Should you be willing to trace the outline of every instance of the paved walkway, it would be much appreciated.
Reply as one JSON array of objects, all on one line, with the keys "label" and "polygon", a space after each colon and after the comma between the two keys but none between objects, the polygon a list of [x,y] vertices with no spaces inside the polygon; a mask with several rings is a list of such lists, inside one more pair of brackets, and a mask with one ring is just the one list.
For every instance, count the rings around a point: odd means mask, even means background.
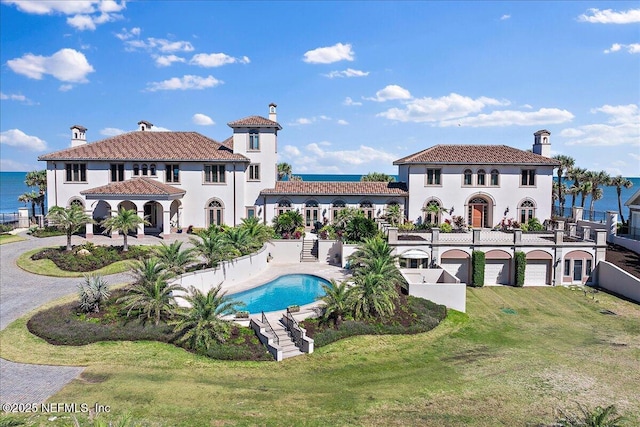
[{"label": "paved walkway", "polygon": [[[77,291],[77,286],[83,279],[56,278],[41,276],[25,272],[16,265],[16,260],[20,254],[32,249],[45,246],[58,246],[66,244],[66,237],[62,236],[40,239],[19,233],[28,240],[0,245],[0,330],[6,328],[10,323],[45,303]],[[46,366],[15,363],[0,359],[0,403],[38,403],[43,402],[58,391],[82,372],[83,368],[79,367]],[[94,236],[90,241],[96,244],[107,244],[122,245],[122,237]],[[114,284],[128,282],[131,278],[125,273],[106,276],[107,283]],[[158,244],[163,240],[147,236],[139,239],[129,238],[129,244]],[[188,235],[176,235],[167,241],[188,240]],[[73,236],[72,244],[76,245],[84,243],[85,239],[78,236]]]}]

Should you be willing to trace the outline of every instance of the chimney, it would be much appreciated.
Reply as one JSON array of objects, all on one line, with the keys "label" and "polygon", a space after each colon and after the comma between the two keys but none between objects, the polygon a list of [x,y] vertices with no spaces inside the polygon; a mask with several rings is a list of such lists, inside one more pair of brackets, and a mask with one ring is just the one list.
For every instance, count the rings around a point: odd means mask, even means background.
[{"label": "chimney", "polygon": [[535,131],[534,136],[533,153],[549,158],[551,157],[550,131],[546,130],[540,130],[536,132]]},{"label": "chimney", "polygon": [[147,121],[142,120],[137,123],[139,127],[139,131],[150,131],[153,126],[153,124]]},{"label": "chimney", "polygon": [[277,105],[274,103],[270,103],[269,106],[269,120],[274,121],[272,122],[277,122],[277,115],[276,111]]},{"label": "chimney", "polygon": [[80,125],[74,125],[70,128],[72,132],[71,139],[71,147],[76,147],[87,143],[86,138],[86,133],[87,129]]}]

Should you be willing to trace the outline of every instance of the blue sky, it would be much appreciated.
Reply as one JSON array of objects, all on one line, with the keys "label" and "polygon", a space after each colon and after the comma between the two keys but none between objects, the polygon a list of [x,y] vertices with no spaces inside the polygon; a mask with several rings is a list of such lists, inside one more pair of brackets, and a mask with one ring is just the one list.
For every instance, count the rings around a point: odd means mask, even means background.
[{"label": "blue sky", "polygon": [[227,122],[251,115],[267,116],[269,102],[278,104],[280,160],[293,164],[294,173],[397,173],[391,161],[436,144],[504,144],[530,150],[535,130],[550,130],[553,154],[572,155],[580,167],[628,176],[640,176],[640,2],[221,2],[11,1],[1,0],[0,169],[22,171],[43,168],[36,156],[70,146],[70,125],[79,124],[88,128],[87,139],[93,141],[134,129],[139,120],[151,121],[160,130],[193,130],[220,141],[232,134]]}]

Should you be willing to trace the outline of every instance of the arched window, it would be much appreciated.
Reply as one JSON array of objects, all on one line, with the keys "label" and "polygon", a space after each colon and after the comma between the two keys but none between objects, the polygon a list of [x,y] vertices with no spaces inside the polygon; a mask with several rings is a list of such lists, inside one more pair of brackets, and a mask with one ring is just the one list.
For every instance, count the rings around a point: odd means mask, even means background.
[{"label": "arched window", "polygon": [[523,224],[527,223],[530,219],[535,217],[535,205],[533,201],[526,199],[521,203],[519,207],[520,219],[520,223]]},{"label": "arched window", "polygon": [[156,166],[155,164],[151,164],[149,168],[150,175],[152,176],[156,176]]},{"label": "arched window", "polygon": [[497,169],[493,169],[491,172],[490,183],[491,186],[499,186],[499,173]]},{"label": "arched window", "polygon": [[285,212],[292,210],[292,205],[290,201],[286,199],[281,199],[278,203],[276,207],[276,215],[279,215]]},{"label": "arched window", "polygon": [[360,209],[363,213],[366,218],[370,219],[374,219],[375,215],[374,207],[371,201],[365,200],[367,201],[362,201],[360,204]]},{"label": "arched window", "polygon": [[477,172],[477,185],[480,186],[485,186],[486,184],[486,173],[484,169],[479,169]]},{"label": "arched window", "polygon": [[436,225],[440,225],[441,219],[442,208],[440,204],[437,200],[431,200],[427,202],[423,209],[424,213],[424,222]]},{"label": "arched window", "polygon": [[134,164],[133,167],[133,172],[134,176],[139,176],[140,172],[140,168],[138,164]]},{"label": "arched window", "polygon": [[464,172],[463,185],[467,186],[471,186],[472,184],[472,172],[470,169],[466,169]]},{"label": "arched window", "polygon": [[142,167],[142,175],[146,176],[147,174],[148,176],[148,166],[147,164],[143,164]]},{"label": "arched window", "polygon": [[332,212],[331,217],[334,222],[337,218],[338,212],[346,208],[346,203],[342,200],[337,200],[332,203]]},{"label": "arched window", "polygon": [[84,209],[84,204],[82,200],[75,198],[69,201],[69,207],[77,206],[83,209]]},{"label": "arched window", "polygon": [[216,199],[214,199],[207,204],[206,211],[206,223],[207,227],[213,224],[218,225],[222,225],[224,222],[224,208],[222,202]]}]

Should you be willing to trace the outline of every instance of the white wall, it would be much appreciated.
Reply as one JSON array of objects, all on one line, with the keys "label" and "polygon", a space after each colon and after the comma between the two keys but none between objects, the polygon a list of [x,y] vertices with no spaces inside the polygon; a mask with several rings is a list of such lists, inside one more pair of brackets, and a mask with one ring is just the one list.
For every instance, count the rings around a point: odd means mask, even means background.
[{"label": "white wall", "polygon": [[327,263],[333,265],[341,265],[342,259],[342,242],[338,240],[318,240],[318,256],[319,262],[323,263]]},{"label": "white wall", "polygon": [[442,269],[429,269],[416,271],[411,269],[402,269],[401,271],[407,280],[409,288],[408,291],[410,295],[426,299],[436,303],[445,305],[449,308],[464,312],[466,311],[466,284],[460,282],[454,277]]},{"label": "white wall", "polygon": [[602,261],[598,264],[597,271],[599,282],[599,286],[610,291],[611,291],[640,303],[640,280],[627,272],[612,264],[606,261]]},{"label": "white wall", "polygon": [[272,257],[272,263],[295,263],[300,262],[300,258],[302,249],[302,239],[296,240],[295,239],[287,240],[272,240],[266,243],[267,251]]}]

